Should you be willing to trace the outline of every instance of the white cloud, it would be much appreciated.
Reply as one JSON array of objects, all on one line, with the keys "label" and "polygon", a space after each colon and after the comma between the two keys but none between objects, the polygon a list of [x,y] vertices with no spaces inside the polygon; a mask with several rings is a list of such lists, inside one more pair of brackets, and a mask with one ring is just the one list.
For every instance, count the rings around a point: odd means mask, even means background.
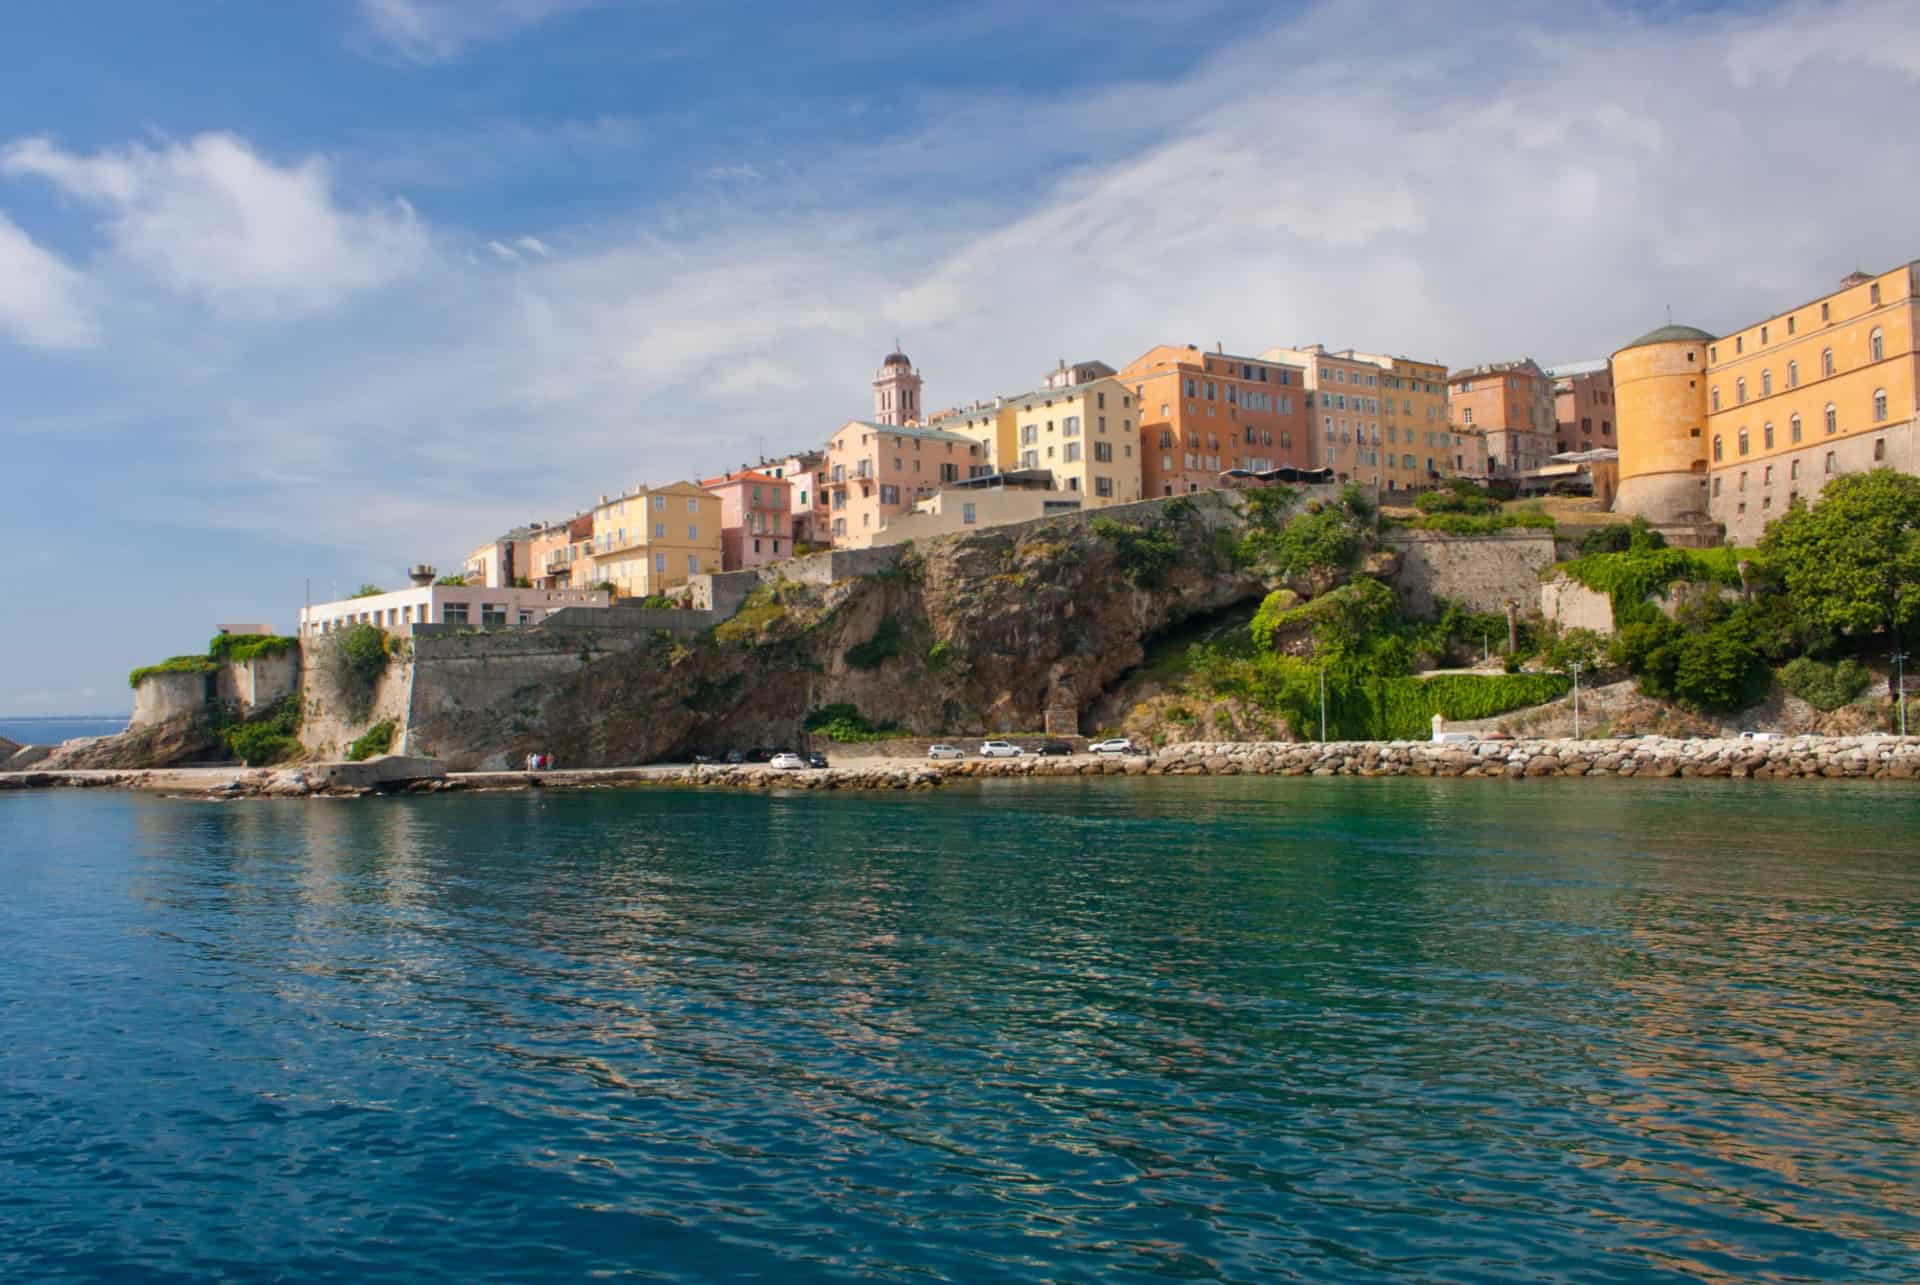
[{"label": "white cloud", "polygon": [[99,333],[82,299],[85,284],[80,274],[66,265],[58,256],[39,246],[5,214],[0,212],[0,329],[29,346],[52,349],[86,347],[96,342]]},{"label": "white cloud", "polygon": [[520,262],[521,256],[517,251],[496,239],[487,241],[486,248],[498,258],[510,262]]},{"label": "white cloud", "polygon": [[189,140],[152,147],[137,144],[87,155],[65,151],[46,138],[29,138],[0,149],[0,174],[42,177],[66,195],[106,211],[103,228],[114,255],[174,290],[201,298],[222,311],[247,316],[298,314],[327,309],[352,294],[377,287],[418,268],[429,252],[426,228],[404,199],[354,210],[337,202],[329,164],[317,155],[282,167],[261,156],[232,133],[204,133]]},{"label": "white cloud", "polygon": [[588,7],[597,0],[359,0],[362,17],[377,36],[410,60],[423,63],[439,62],[453,57],[471,43],[498,38],[567,12]]},{"label": "white cloud", "polygon": [[550,247],[539,239],[529,235],[523,235],[515,240],[514,245],[520,249],[543,258],[552,258],[552,251]]}]

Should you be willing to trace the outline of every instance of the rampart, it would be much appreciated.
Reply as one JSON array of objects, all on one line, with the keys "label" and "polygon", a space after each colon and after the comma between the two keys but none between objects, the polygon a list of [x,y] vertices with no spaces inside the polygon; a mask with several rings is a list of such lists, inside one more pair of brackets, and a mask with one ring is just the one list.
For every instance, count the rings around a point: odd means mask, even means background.
[{"label": "rampart", "polygon": [[1502,611],[1510,600],[1527,607],[1538,601],[1540,574],[1555,561],[1555,540],[1551,531],[1516,529],[1475,537],[1427,531],[1391,530],[1381,534],[1382,547],[1401,555],[1394,585],[1408,611],[1419,616],[1433,614],[1439,597],[1455,601],[1477,611]]}]

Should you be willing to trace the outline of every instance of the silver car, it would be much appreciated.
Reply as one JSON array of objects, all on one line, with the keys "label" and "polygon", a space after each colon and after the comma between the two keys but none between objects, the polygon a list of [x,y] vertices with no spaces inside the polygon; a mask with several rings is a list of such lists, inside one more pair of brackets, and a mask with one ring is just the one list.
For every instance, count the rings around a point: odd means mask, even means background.
[{"label": "silver car", "polygon": [[930,747],[928,754],[929,759],[963,759],[965,755],[964,751],[956,747],[944,744],[937,744]]},{"label": "silver car", "polygon": [[982,744],[979,752],[982,757],[990,758],[997,757],[1018,757],[1024,755],[1024,750],[1020,747],[1008,742],[997,740],[989,740]]}]

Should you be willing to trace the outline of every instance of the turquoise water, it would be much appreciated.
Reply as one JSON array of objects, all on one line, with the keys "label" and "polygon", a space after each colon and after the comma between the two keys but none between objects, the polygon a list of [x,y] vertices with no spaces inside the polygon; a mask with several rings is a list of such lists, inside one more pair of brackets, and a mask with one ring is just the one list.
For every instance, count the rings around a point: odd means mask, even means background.
[{"label": "turquoise water", "polygon": [[764,796],[655,791],[211,804],[88,791],[0,795],[0,1279],[689,1280],[1916,1280],[1920,1263],[1920,791],[1875,784],[1226,779],[1009,782],[925,794]]},{"label": "turquoise water", "polygon": [[22,745],[57,745],[69,739],[117,734],[128,727],[128,716],[4,717],[0,717],[0,737]]}]

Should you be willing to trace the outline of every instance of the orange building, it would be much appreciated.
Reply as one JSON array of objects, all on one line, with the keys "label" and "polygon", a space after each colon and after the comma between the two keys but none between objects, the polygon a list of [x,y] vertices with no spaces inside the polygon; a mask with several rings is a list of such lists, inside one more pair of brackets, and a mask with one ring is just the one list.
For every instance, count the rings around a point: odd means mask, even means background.
[{"label": "orange building", "polygon": [[765,470],[741,470],[702,480],[699,486],[721,500],[720,523],[723,569],[728,571],[748,569],[793,556],[791,503],[794,487],[785,479]]},{"label": "orange building", "polygon": [[1545,466],[1555,450],[1555,407],[1552,381],[1532,358],[1490,363],[1452,372],[1448,380],[1451,419],[1454,424],[1480,430],[1486,437],[1489,469],[1495,474],[1507,476]]},{"label": "orange building", "polygon": [[1390,491],[1426,486],[1432,478],[1450,474],[1458,446],[1448,428],[1446,369],[1440,363],[1346,349],[1336,352],[1316,343],[1298,348],[1268,348],[1263,357],[1296,364],[1303,370],[1309,393],[1310,462],[1316,468],[1332,468],[1338,480],[1367,482]]},{"label": "orange building", "polygon": [[1613,400],[1613,376],[1610,360],[1599,360],[1551,367],[1545,372],[1552,381],[1555,405],[1555,451],[1560,452],[1578,452],[1616,448],[1617,442],[1614,432],[1616,412]]},{"label": "orange building", "polygon": [[1308,465],[1305,373],[1299,366],[1276,360],[1204,351],[1192,346],[1159,345],[1124,367],[1116,378],[1132,392],[1140,412],[1142,498],[1154,498],[1219,487],[1221,474],[1228,469],[1268,470],[1284,464]]},{"label": "orange building", "polygon": [[987,473],[981,446],[970,438],[936,429],[853,420],[829,438],[826,453],[828,475],[824,489],[828,497],[831,539],[836,548],[867,548],[892,516],[910,512],[918,501],[931,496],[943,486]]},{"label": "orange building", "polygon": [[590,587],[592,581],[588,578],[593,568],[591,550],[594,528],[594,514],[590,511],[563,522],[550,523],[534,532],[530,542],[530,577],[535,587],[549,589]]}]

